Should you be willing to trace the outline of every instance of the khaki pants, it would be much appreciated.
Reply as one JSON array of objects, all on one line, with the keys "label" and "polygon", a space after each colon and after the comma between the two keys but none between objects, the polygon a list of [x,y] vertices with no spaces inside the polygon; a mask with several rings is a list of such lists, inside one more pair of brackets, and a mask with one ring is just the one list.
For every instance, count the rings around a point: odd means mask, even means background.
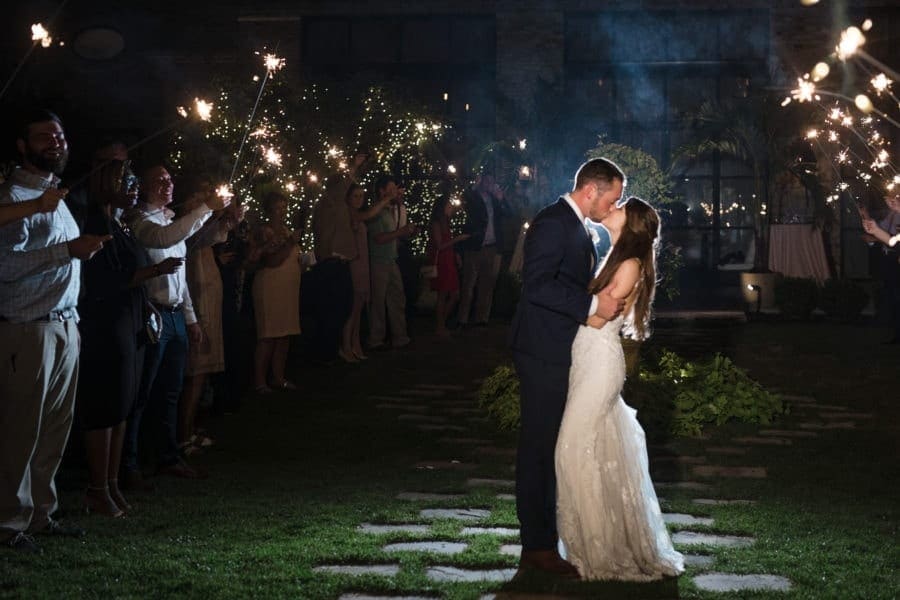
[{"label": "khaki pants", "polygon": [[476,251],[465,251],[463,261],[463,270],[458,322],[465,325],[469,320],[475,287],[478,291],[475,306],[474,323],[487,323],[489,319],[495,285],[498,273],[497,252],[496,246],[488,246]]},{"label": "khaki pants", "polygon": [[60,463],[72,423],[77,380],[80,339],[75,318],[60,322],[0,323],[0,448],[0,541],[21,532],[42,529],[58,506],[54,478]]},{"label": "khaki pants", "polygon": [[370,346],[377,346],[384,343],[388,324],[390,328],[392,345],[404,345],[409,342],[405,313],[406,298],[401,275],[398,265],[394,262],[388,263],[371,262],[370,268],[372,287],[369,315],[370,329],[368,342]]}]

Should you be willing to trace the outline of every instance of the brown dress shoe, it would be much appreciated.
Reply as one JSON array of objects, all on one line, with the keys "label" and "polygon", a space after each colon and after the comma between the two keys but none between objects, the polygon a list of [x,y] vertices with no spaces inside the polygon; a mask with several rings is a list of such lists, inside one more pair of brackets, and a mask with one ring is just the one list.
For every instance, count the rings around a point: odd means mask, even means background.
[{"label": "brown dress shoe", "polygon": [[528,569],[537,570],[557,576],[569,579],[578,579],[580,576],[576,568],[571,564],[561,558],[557,551],[553,550],[540,550],[538,551],[523,551],[520,560],[520,569]]},{"label": "brown dress shoe", "polygon": [[180,461],[173,464],[160,467],[157,472],[157,475],[165,475],[187,479],[205,479],[209,476],[204,470],[192,467],[183,461]]}]

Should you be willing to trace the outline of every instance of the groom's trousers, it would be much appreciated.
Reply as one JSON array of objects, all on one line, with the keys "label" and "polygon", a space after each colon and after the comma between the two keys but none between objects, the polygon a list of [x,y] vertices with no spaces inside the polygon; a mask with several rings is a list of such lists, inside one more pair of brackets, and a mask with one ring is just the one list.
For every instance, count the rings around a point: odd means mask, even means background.
[{"label": "groom's trousers", "polygon": [[529,355],[514,353],[514,363],[520,382],[521,424],[516,466],[516,493],[517,513],[521,526],[522,551],[552,550],[557,548],[556,503],[555,447],[567,397],[569,366],[550,363]]}]

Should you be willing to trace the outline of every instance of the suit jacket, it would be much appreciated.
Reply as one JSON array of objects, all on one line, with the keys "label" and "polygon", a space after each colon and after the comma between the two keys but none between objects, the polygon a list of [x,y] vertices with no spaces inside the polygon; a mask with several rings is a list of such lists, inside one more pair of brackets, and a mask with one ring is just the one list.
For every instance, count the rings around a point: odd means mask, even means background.
[{"label": "suit jacket", "polygon": [[[471,188],[464,193],[466,216],[466,221],[462,229],[463,233],[471,234],[471,237],[460,244],[460,249],[464,251],[478,251],[483,246],[486,228],[488,224],[488,212],[481,194],[476,190]],[[493,209],[493,222],[495,237],[495,245],[499,248],[503,247],[501,220],[503,212],[502,204],[491,195],[490,199]]]},{"label": "suit jacket", "polygon": [[514,352],[530,355],[552,364],[571,365],[571,348],[579,325],[585,322],[592,302],[592,296],[587,290],[592,275],[591,268],[595,258],[593,242],[571,207],[562,199],[538,212],[525,236],[522,294],[511,326],[510,345]]}]

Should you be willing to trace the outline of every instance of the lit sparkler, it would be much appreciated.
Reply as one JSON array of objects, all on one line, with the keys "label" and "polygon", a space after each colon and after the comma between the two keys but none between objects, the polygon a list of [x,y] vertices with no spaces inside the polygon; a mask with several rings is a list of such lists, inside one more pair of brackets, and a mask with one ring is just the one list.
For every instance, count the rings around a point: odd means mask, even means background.
[{"label": "lit sparkler", "polygon": [[263,148],[263,153],[266,161],[270,164],[276,166],[282,166],[282,155],[273,147]]},{"label": "lit sparkler", "polygon": [[449,164],[447,168],[448,173],[452,174],[456,174],[457,173],[457,169],[453,164]]},{"label": "lit sparkler", "polygon": [[200,119],[207,122],[210,120],[212,112],[214,105],[207,101],[195,97],[194,105],[195,103],[195,110],[197,114]]},{"label": "lit sparkler", "polygon": [[268,53],[263,56],[265,66],[267,70],[267,74],[270,76],[284,67],[286,62],[284,58],[277,57],[275,54]]},{"label": "lit sparkler", "polygon": [[791,91],[791,97],[801,103],[813,101],[816,90],[815,84],[807,79],[802,78],[798,78],[798,87]]},{"label": "lit sparkler", "polygon": [[527,145],[527,139],[523,139],[519,141],[518,145],[519,149],[524,151],[526,149]]},{"label": "lit sparkler", "polygon": [[43,48],[48,48],[52,43],[52,38],[47,30],[43,26],[41,23],[31,24],[31,29],[32,35],[31,39],[35,42],[39,42]]},{"label": "lit sparkler", "polygon": [[842,61],[846,60],[857,53],[866,40],[859,28],[852,26],[841,32],[840,42],[835,50],[838,58]]},{"label": "lit sparkler", "polygon": [[228,184],[221,184],[216,189],[216,195],[221,198],[228,200],[230,200],[234,195],[231,188]]},{"label": "lit sparkler", "polygon": [[893,81],[886,77],[885,73],[880,73],[870,81],[871,86],[879,95],[889,89]]}]

